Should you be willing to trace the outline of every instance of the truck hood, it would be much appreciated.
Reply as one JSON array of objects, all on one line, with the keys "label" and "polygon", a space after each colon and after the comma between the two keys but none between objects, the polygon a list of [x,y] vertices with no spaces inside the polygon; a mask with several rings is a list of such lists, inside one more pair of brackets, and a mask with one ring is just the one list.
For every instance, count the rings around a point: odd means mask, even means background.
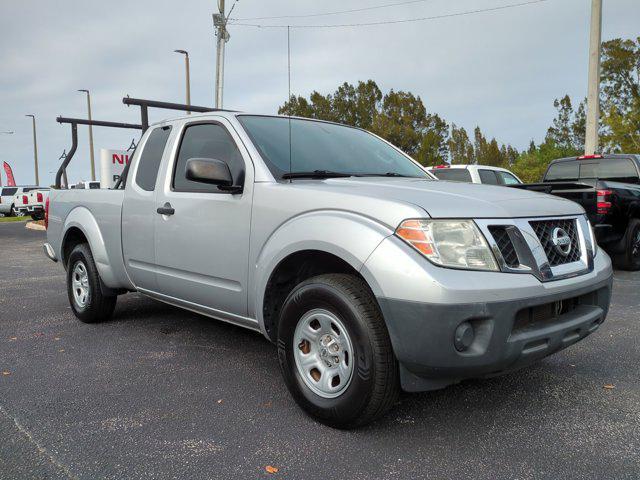
[{"label": "truck hood", "polygon": [[[505,218],[553,216],[584,214],[583,208],[574,202],[550,195],[507,187],[444,181],[437,181],[409,178],[348,177],[350,178],[329,179],[322,182],[328,189],[340,191],[346,195],[353,194],[361,196],[369,196],[408,203],[421,207],[433,218]],[[308,183],[317,183],[313,180]]]}]

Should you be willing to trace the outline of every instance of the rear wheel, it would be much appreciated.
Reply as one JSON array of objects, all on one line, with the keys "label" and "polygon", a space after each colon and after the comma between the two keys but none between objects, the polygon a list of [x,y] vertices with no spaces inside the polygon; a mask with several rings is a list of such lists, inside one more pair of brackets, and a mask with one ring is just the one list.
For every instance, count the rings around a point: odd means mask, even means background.
[{"label": "rear wheel", "polygon": [[357,276],[344,274],[327,274],[312,278],[300,284],[289,294],[282,308],[278,330],[278,352],[281,369],[288,389],[298,404],[309,414],[323,423],[338,428],[354,428],[370,422],[381,416],[394,404],[399,392],[398,367],[385,324],[376,301],[366,284]]},{"label": "rear wheel", "polygon": [[629,222],[627,233],[625,237],[625,252],[616,256],[616,263],[619,268],[626,270],[635,271],[640,270],[640,219],[633,219]]},{"label": "rear wheel", "polygon": [[99,276],[89,245],[84,243],[75,247],[69,256],[67,267],[67,286],[70,305],[76,317],[81,321],[87,323],[95,323],[110,319],[116,306],[117,296],[107,296],[102,293]]}]

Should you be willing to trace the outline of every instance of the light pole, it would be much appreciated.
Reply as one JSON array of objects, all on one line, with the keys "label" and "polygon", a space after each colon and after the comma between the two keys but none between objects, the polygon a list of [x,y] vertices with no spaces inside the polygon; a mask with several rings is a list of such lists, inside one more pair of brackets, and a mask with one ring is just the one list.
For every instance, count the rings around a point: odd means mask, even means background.
[{"label": "light pole", "polygon": [[[95,181],[95,171],[94,150],[92,126],[93,125],[89,125],[89,135],[90,151],[91,173],[91,177],[92,181]],[[92,118],[90,94],[89,90],[85,89],[79,89],[78,92],[82,92],[86,93],[87,97],[88,119],[91,123]]]},{"label": "light pole", "polygon": [[213,15],[214,26],[217,30],[216,71],[215,105],[215,107],[220,109],[223,108],[223,95],[224,73],[224,51],[226,42],[229,40],[230,36],[226,29],[226,25],[227,19],[225,15],[225,0],[218,0],[219,13]]},{"label": "light pole", "polygon": [[590,39],[589,68],[588,87],[586,129],[585,140],[585,155],[593,155],[598,148],[599,144],[598,130],[600,109],[599,102],[600,72],[601,40],[602,18],[602,0],[592,0]]},{"label": "light pole", "polygon": [[37,139],[36,128],[36,124],[35,115],[31,114],[30,114],[24,116],[32,118],[33,134],[34,157],[35,177],[35,185],[39,187],[39,181],[38,160]]},{"label": "light pole", "polygon": [[[189,55],[187,51],[178,49],[173,51],[176,53],[183,54],[185,57],[185,67],[186,89],[186,105],[191,106],[190,85],[190,66]],[[187,111],[187,115],[191,113],[190,111]]]}]

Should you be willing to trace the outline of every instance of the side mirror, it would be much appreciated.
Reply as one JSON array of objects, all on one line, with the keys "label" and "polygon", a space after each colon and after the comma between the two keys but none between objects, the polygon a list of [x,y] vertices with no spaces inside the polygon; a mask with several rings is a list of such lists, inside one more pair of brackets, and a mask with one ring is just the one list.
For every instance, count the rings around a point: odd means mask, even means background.
[{"label": "side mirror", "polygon": [[220,187],[229,187],[233,186],[233,179],[228,166],[225,162],[214,159],[194,158],[187,161],[186,166],[186,178],[191,181],[216,185]]}]

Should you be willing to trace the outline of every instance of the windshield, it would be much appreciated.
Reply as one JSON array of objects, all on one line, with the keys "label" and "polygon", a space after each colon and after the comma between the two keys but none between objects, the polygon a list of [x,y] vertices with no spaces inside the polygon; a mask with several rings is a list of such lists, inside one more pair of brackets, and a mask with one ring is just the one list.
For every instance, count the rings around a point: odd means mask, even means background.
[{"label": "windshield", "polygon": [[322,171],[360,176],[375,175],[405,176],[424,178],[431,178],[423,169],[393,147],[368,132],[355,128],[318,121],[264,116],[238,115],[238,119],[249,135],[274,176],[280,178],[290,172],[309,172]]}]

